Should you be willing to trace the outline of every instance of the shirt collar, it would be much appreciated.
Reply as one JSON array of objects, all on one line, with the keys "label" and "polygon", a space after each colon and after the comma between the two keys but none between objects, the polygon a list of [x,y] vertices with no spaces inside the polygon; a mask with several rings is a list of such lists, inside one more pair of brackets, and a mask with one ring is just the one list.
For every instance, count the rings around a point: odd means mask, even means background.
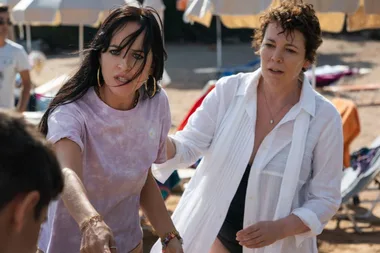
[{"label": "shirt collar", "polygon": [[307,77],[304,74],[304,79],[299,103],[302,109],[306,111],[308,113],[313,117],[315,116],[316,106],[316,96],[317,94],[315,90],[314,90]]},{"label": "shirt collar", "polygon": [[[315,101],[316,93],[312,87],[308,79],[305,75],[303,81],[301,93],[299,102],[297,104],[298,109],[302,109],[308,113],[313,117],[315,116],[315,112],[316,108]],[[257,87],[261,76],[261,67],[259,69],[253,72],[247,74],[243,74],[240,78],[241,78],[241,83],[236,94],[238,96],[245,96],[245,95],[249,96],[256,95],[257,91]]]}]

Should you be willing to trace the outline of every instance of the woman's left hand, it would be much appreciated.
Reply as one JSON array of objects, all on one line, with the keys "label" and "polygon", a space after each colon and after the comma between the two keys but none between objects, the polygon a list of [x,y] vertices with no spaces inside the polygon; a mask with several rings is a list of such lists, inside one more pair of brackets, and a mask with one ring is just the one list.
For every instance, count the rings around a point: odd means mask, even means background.
[{"label": "woman's left hand", "polygon": [[184,252],[182,246],[181,242],[176,238],[173,238],[169,243],[165,250],[165,253],[182,253]]},{"label": "woman's left hand", "polygon": [[282,229],[278,221],[263,221],[248,227],[238,232],[236,240],[243,246],[249,248],[261,248],[272,244],[281,239],[282,239]]}]

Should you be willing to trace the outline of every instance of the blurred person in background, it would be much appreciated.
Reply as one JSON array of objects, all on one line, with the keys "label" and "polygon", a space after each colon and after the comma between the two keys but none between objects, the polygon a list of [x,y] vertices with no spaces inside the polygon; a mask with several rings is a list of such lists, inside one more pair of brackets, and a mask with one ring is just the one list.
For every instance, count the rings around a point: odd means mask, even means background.
[{"label": "blurred person in background", "polygon": [[30,66],[27,54],[22,46],[8,39],[9,30],[12,24],[10,18],[9,10],[8,6],[0,4],[0,108],[15,108],[15,100],[14,93],[16,82],[16,76],[19,72],[22,82],[21,93],[16,108],[17,111],[22,112],[26,110],[29,102],[31,88],[32,84],[31,83],[29,69],[30,71]]}]

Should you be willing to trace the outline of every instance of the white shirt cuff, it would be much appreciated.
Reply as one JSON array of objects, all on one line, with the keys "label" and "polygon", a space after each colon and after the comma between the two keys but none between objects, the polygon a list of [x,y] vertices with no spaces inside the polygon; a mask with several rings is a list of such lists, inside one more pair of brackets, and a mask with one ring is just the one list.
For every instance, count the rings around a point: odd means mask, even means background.
[{"label": "white shirt cuff", "polygon": [[324,227],[320,221],[315,213],[309,209],[300,207],[294,210],[293,210],[292,214],[293,214],[300,218],[303,223],[308,227],[310,228],[310,231],[309,231],[305,233],[299,234],[295,236],[296,242],[296,248],[300,247],[304,240],[311,237],[316,236],[322,233]]},{"label": "white shirt cuff", "polygon": [[171,140],[175,143],[176,149],[176,155],[172,158],[161,164],[153,164],[152,167],[152,173],[155,178],[164,185],[165,182],[170,176],[181,164],[181,155],[183,152],[183,148],[180,142],[175,141],[172,137]]}]

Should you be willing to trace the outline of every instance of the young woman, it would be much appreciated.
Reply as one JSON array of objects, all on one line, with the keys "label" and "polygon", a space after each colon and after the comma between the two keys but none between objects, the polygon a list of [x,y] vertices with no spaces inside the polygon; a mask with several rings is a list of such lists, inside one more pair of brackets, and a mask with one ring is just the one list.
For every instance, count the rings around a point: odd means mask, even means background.
[{"label": "young woman", "polygon": [[181,239],[168,214],[159,190],[150,170],[152,163],[161,163],[166,161],[166,148],[165,141],[171,124],[170,111],[166,94],[156,83],[162,76],[166,54],[164,48],[158,15],[153,9],[124,6],[114,10],[103,23],[85,54],[84,59],[77,73],[65,84],[51,103],[40,124],[40,129],[54,145],[65,176],[65,188],[60,200],[49,208],[48,221],[43,227],[39,242],[39,249],[46,253],[75,252],[87,253],[108,252],[142,252],[142,232],[139,215],[140,206],[163,241],[163,248],[170,253],[182,253]]}]

